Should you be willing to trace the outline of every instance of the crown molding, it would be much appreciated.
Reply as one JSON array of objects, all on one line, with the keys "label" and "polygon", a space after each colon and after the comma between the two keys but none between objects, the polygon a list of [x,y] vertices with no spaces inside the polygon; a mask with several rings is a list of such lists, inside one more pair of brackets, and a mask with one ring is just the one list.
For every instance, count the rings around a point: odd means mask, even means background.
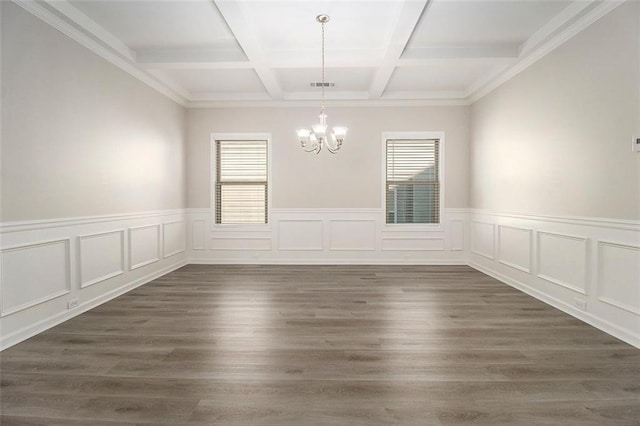
[{"label": "crown molding", "polygon": [[[452,106],[469,106],[470,102],[466,99],[395,99],[379,99],[373,100],[370,99],[366,100],[341,100],[325,101],[326,107],[414,107],[437,106],[443,107]],[[258,101],[206,101],[189,101],[186,106],[189,108],[292,108],[307,107],[318,108],[318,100],[311,100],[307,101],[299,100],[288,101],[282,100]]]}]

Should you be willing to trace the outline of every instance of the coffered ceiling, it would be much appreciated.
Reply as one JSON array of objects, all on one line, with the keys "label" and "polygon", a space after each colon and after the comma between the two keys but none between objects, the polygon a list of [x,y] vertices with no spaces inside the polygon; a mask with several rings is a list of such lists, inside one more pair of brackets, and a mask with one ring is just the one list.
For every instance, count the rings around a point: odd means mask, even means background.
[{"label": "coffered ceiling", "polygon": [[186,106],[304,104],[319,99],[321,90],[310,83],[320,81],[321,28],[314,18],[322,13],[332,16],[326,27],[326,80],[336,85],[326,89],[327,100],[339,104],[468,104],[503,82],[617,6],[617,1],[567,0],[338,0],[331,1],[297,0],[13,0],[18,4],[163,93]]}]

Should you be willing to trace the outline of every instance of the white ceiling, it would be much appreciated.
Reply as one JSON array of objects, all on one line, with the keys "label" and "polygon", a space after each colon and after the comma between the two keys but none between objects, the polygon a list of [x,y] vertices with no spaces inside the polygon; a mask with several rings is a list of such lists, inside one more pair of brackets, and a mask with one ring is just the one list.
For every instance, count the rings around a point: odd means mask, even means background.
[{"label": "white ceiling", "polygon": [[326,27],[326,80],[336,85],[326,90],[326,98],[336,103],[468,103],[480,97],[612,9],[611,1],[579,0],[343,0],[326,1],[305,0],[92,0],[20,0],[19,4],[116,64],[184,105],[189,106],[294,103],[320,99],[320,89],[309,84],[320,80],[321,26],[314,19],[321,12],[332,16]]}]

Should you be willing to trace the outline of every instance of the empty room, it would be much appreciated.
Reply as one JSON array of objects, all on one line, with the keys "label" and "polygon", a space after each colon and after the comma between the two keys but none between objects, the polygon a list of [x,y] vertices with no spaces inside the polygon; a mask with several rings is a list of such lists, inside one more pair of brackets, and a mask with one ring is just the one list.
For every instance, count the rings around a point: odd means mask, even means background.
[{"label": "empty room", "polygon": [[0,5],[1,140],[0,151],[0,424],[5,425],[536,425],[640,425],[640,0],[1,0]]}]

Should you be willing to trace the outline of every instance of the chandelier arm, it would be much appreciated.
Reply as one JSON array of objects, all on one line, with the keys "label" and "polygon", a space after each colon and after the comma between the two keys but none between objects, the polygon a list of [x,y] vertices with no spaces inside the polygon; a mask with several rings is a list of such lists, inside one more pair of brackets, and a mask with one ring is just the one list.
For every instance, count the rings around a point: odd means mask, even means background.
[{"label": "chandelier arm", "polygon": [[325,144],[326,146],[329,151],[333,153],[337,152],[341,147],[342,143],[336,140],[335,142],[335,146],[332,146],[332,145],[327,138]]},{"label": "chandelier arm", "polygon": [[303,143],[302,148],[305,152],[314,152],[319,153],[321,149],[321,145],[318,143],[314,143],[309,147],[305,146]]},{"label": "chandelier arm", "polygon": [[330,144],[327,143],[326,146],[327,149],[330,153],[335,154],[340,150],[341,146],[341,144],[337,144],[336,147],[331,147]]}]

